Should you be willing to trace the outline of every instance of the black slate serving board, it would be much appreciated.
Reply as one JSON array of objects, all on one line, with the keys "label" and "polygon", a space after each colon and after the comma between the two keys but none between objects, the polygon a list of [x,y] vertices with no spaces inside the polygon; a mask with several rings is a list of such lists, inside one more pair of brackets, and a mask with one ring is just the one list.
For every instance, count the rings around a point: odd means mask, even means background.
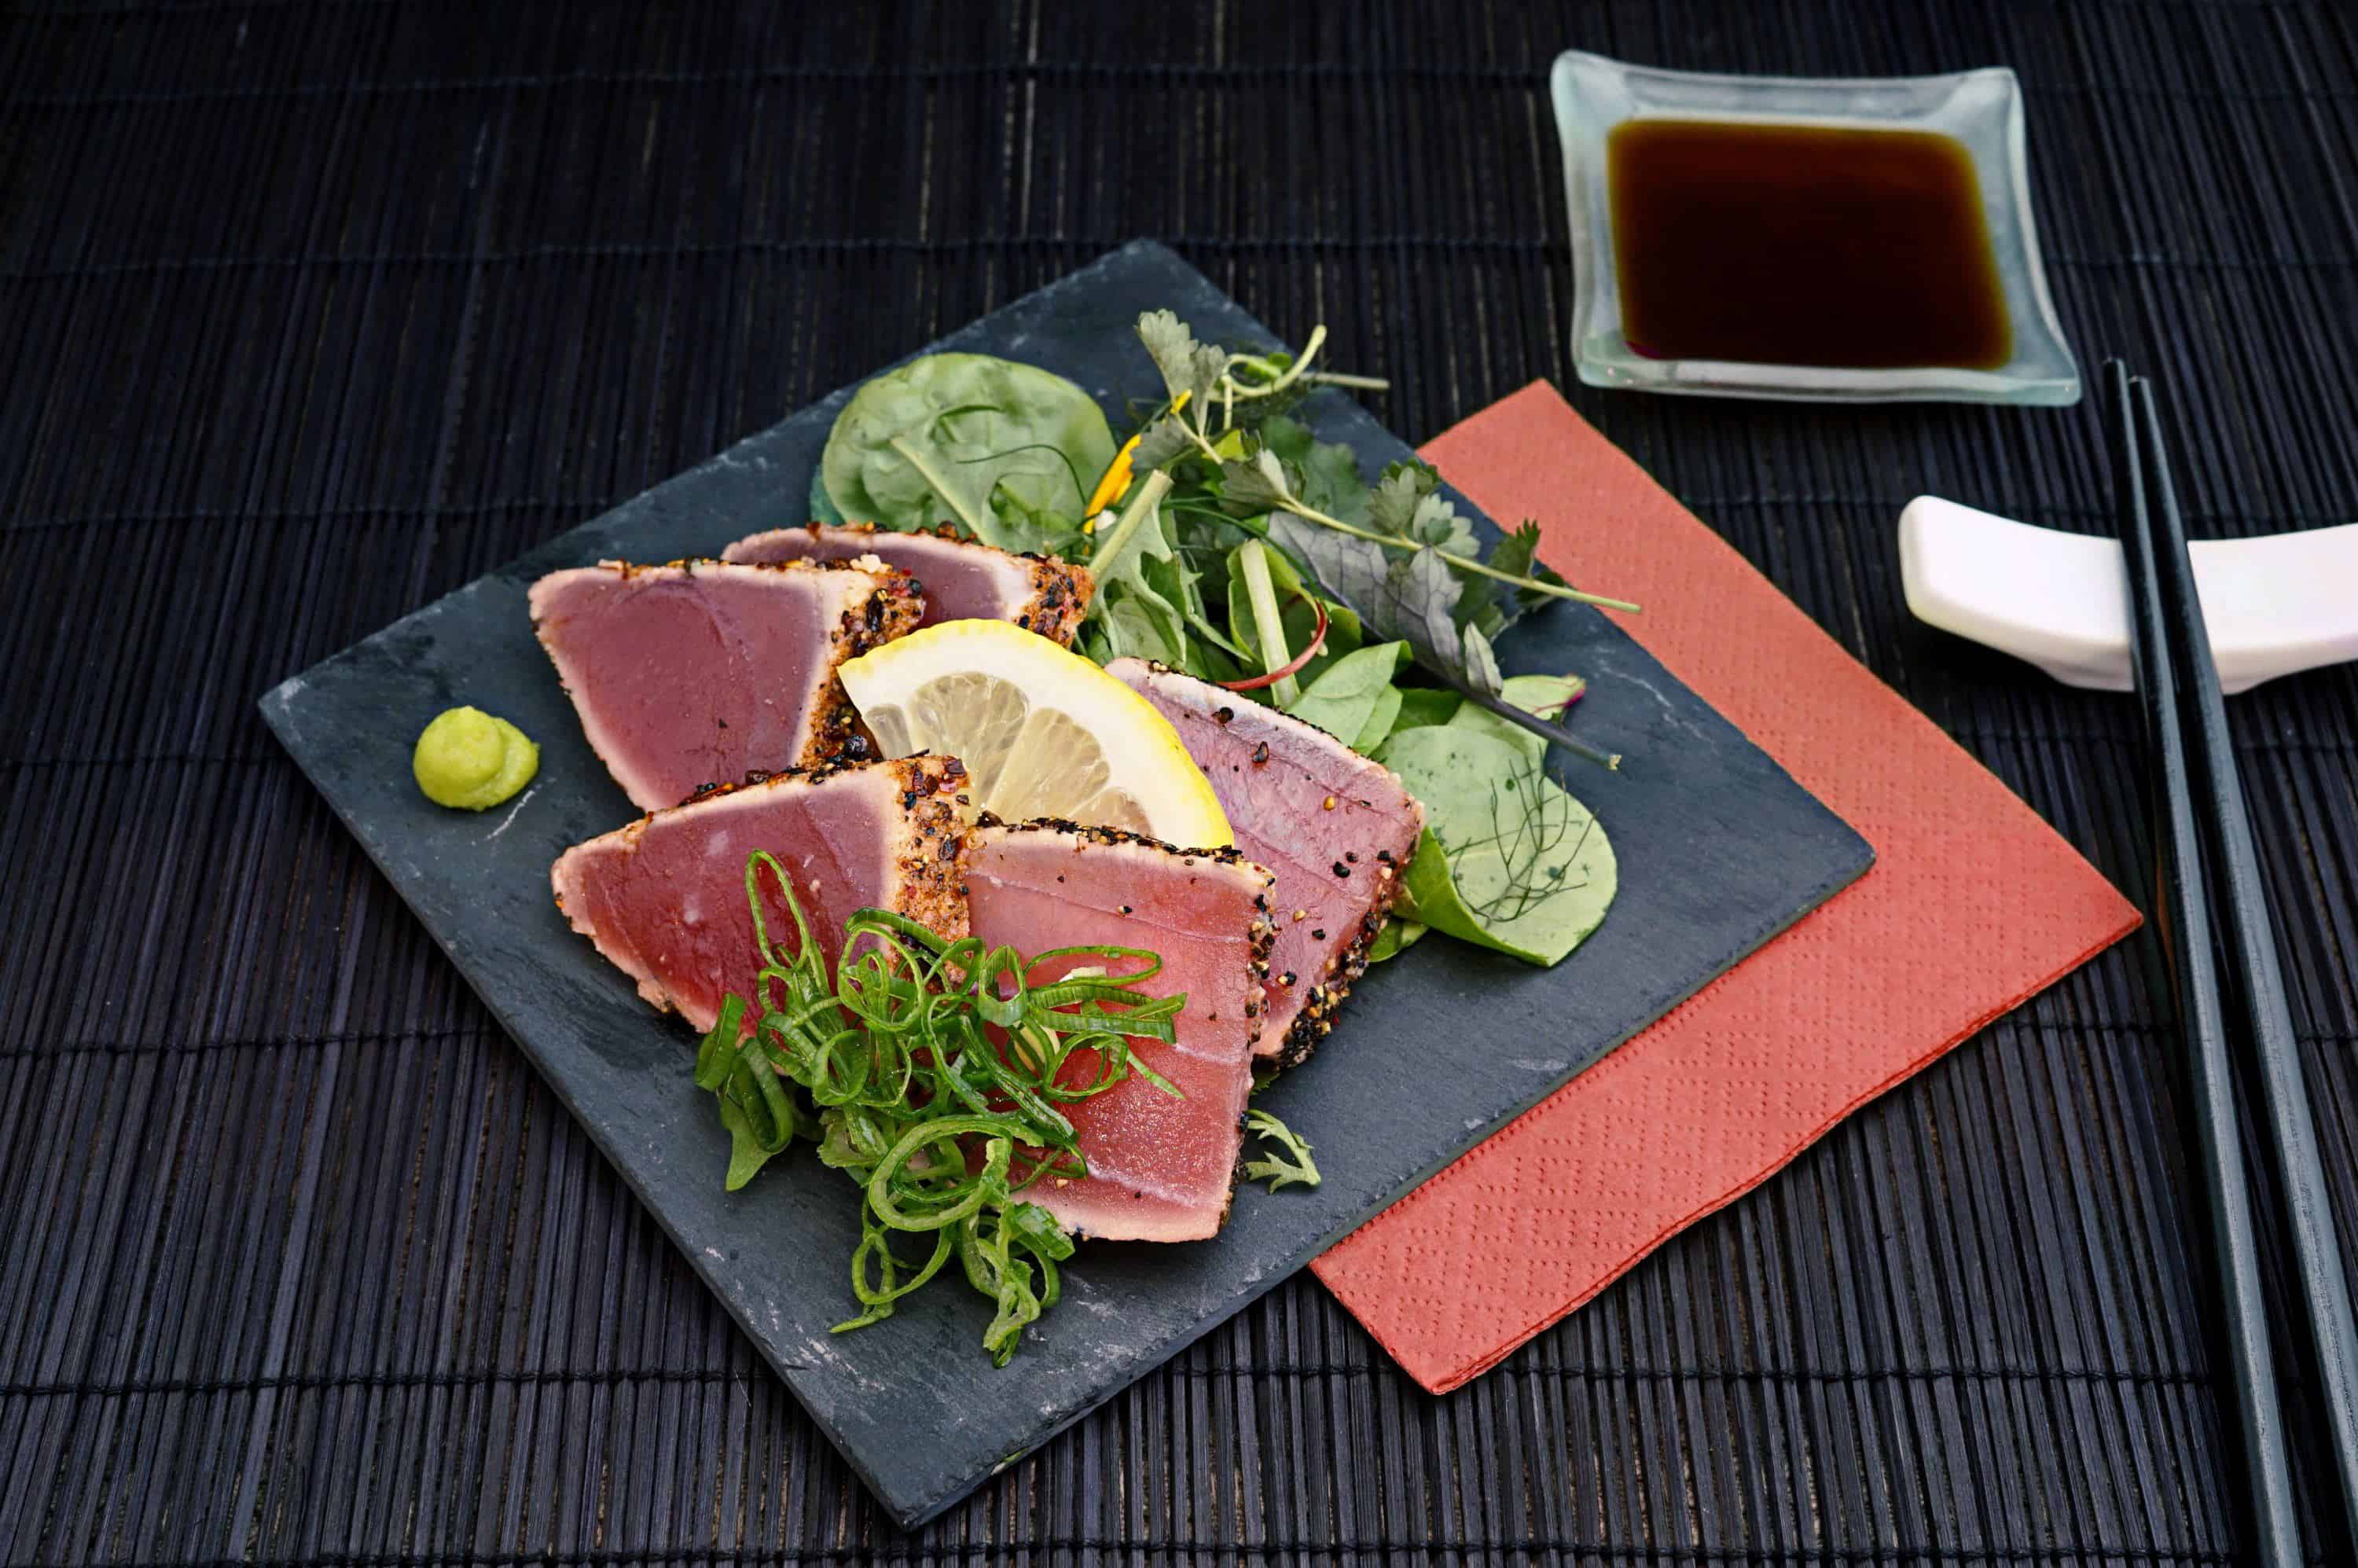
[{"label": "black slate serving board", "polygon": [[[261,700],[265,719],[412,908],[864,1480],[905,1525],[926,1519],[1299,1269],[1326,1247],[1729,968],[1867,869],[1871,848],[1600,613],[1573,605],[1545,611],[1508,633],[1498,652],[1508,673],[1578,671],[1592,683],[1576,716],[1580,734],[1630,759],[1621,773],[1558,760],[1558,772],[1611,832],[1622,872],[1618,897],[1599,932],[1562,965],[1544,971],[1436,937],[1369,973],[1323,1049],[1260,1100],[1315,1142],[1325,1184],[1313,1192],[1246,1190],[1217,1239],[1192,1247],[1089,1244],[1065,1271],[1065,1298],[1001,1370],[978,1347],[988,1311],[979,1296],[942,1283],[875,1329],[830,1336],[850,1307],[846,1268],[858,1232],[852,1188],[804,1154],[776,1163],[743,1193],[722,1191],[728,1140],[690,1076],[692,1039],[677,1022],[654,1016],[553,908],[546,873],[560,849],[634,816],[587,744],[527,622],[525,591],[542,572],[608,558],[655,560],[709,554],[752,530],[802,521],[807,480],[848,388],[279,685]],[[1073,377],[1113,410],[1160,389],[1131,326],[1141,309],[1171,306],[1208,341],[1278,341],[1165,247],[1139,241],[934,344],[1025,359]],[[517,802],[478,816],[432,807],[409,781],[408,749],[427,718],[462,701],[514,719],[544,746],[540,776]],[[1352,403],[1327,393],[1304,409],[1322,437],[1349,442],[1370,470],[1410,451]],[[1495,526],[1457,496],[1487,539]]]}]

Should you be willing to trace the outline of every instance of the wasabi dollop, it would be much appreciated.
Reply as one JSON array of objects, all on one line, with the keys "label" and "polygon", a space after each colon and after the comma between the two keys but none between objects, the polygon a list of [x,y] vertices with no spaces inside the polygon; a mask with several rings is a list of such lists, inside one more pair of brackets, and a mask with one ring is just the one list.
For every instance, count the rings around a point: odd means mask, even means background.
[{"label": "wasabi dollop", "polygon": [[413,757],[413,773],[421,791],[438,806],[480,811],[506,802],[537,773],[538,747],[513,724],[469,706],[448,709],[430,721],[417,738]]}]

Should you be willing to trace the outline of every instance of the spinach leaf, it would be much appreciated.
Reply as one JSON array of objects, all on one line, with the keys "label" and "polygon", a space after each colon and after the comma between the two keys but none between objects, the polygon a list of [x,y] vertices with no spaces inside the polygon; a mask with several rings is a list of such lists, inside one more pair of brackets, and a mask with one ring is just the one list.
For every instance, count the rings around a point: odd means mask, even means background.
[{"label": "spinach leaf", "polygon": [[1086,560],[1087,537],[1068,517],[1052,510],[1035,508],[1025,503],[1012,487],[1003,481],[995,486],[989,500],[997,532],[990,542],[1018,554],[1031,553],[1073,560]]},{"label": "spinach leaf", "polygon": [[1395,733],[1412,728],[1445,724],[1462,708],[1468,706],[1462,696],[1454,690],[1421,687],[1403,688],[1401,706],[1388,733]]},{"label": "spinach leaf", "polygon": [[1390,734],[1401,713],[1404,698],[1401,689],[1388,683],[1379,690],[1377,704],[1357,738],[1350,742],[1355,750],[1366,754],[1371,752]]},{"label": "spinach leaf", "polygon": [[1357,749],[1381,710],[1384,718],[1376,740],[1389,732],[1390,719],[1399,712],[1400,696],[1391,681],[1409,654],[1405,643],[1392,642],[1361,648],[1337,659],[1303,690],[1288,710],[1295,717],[1315,725]]},{"label": "spinach leaf", "polygon": [[831,525],[840,525],[847,521],[828,493],[826,485],[823,461],[813,468],[808,491],[808,521]]},{"label": "spinach leaf", "polygon": [[1427,809],[1427,827],[1404,880],[1401,914],[1461,938],[1541,965],[1552,965],[1571,952],[1601,923],[1617,885],[1617,864],[1606,834],[1586,809],[1544,773],[1541,761],[1521,744],[1455,723],[1398,730],[1379,749],[1377,760],[1392,768]]},{"label": "spinach leaf", "polygon": [[[1553,721],[1586,690],[1586,681],[1578,676],[1533,675],[1510,677],[1505,681],[1500,694],[1508,702]],[[1450,725],[1506,741],[1522,750],[1534,762],[1544,762],[1548,741],[1471,701],[1463,703],[1444,721]]]},{"label": "spinach leaf", "polygon": [[822,456],[818,484],[840,516],[906,531],[950,521],[983,541],[1009,548],[1037,547],[1006,517],[1077,516],[1090,488],[1113,460],[1114,442],[1101,408],[1076,384],[1036,367],[972,353],[943,353],[920,358],[864,383],[838,418]]}]

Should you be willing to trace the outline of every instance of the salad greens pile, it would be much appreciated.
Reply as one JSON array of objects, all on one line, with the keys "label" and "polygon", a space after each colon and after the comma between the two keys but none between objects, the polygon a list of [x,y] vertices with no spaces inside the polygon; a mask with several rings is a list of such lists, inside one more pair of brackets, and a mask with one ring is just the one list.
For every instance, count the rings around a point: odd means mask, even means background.
[{"label": "salad greens pile", "polygon": [[866,384],[838,422],[812,489],[815,513],[907,529],[949,523],[983,542],[1086,563],[1097,584],[1078,646],[1099,664],[1128,654],[1158,661],[1300,716],[1394,770],[1426,807],[1428,824],[1396,914],[1372,955],[1388,958],[1431,928],[1542,965],[1556,962],[1595,928],[1617,885],[1606,831],[1546,771],[1550,745],[1614,768],[1620,762],[1571,734],[1561,719],[1583,689],[1577,677],[1504,677],[1493,644],[1517,620],[1555,599],[1635,611],[1637,605],[1578,590],[1537,561],[1538,528],[1527,521],[1487,550],[1428,464],[1396,461],[1369,481],[1349,447],[1320,440],[1295,412],[1320,384],[1383,384],[1311,368],[1325,333],[1316,330],[1300,351],[1240,352],[1202,342],[1168,309],[1141,314],[1136,330],[1164,386],[1120,446],[1086,391],[1043,370],[966,353],[921,358]]},{"label": "salad greens pile", "polygon": [[[1422,462],[1393,463],[1371,487],[1347,446],[1317,442],[1306,427],[1255,399],[1238,406],[1228,351],[1200,343],[1170,311],[1142,315],[1138,330],[1166,385],[1168,401],[1141,431],[1132,462],[1171,481],[1159,506],[1184,573],[1191,524],[1215,518],[1240,539],[1226,555],[1231,581],[1241,568],[1257,591],[1258,564],[1275,546],[1336,605],[1347,609],[1362,638],[1405,642],[1422,668],[1462,692],[1497,697],[1502,687],[1491,641],[1522,614],[1552,596],[1634,610],[1631,604],[1579,592],[1535,562],[1537,525],[1526,524],[1483,560],[1472,526],[1439,492],[1439,474]],[[1247,623],[1231,615],[1230,629],[1271,669],[1286,661],[1258,613]],[[1164,661],[1185,668],[1184,645]]]}]

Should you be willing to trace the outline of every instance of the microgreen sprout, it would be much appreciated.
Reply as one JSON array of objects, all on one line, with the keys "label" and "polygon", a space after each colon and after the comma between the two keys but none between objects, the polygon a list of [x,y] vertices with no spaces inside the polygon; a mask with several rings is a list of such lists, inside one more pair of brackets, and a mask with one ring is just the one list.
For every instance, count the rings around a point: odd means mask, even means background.
[{"label": "microgreen sprout", "polygon": [[1272,1113],[1254,1107],[1245,1113],[1246,1132],[1277,1147],[1270,1157],[1248,1162],[1243,1169],[1247,1181],[1267,1180],[1272,1194],[1290,1184],[1315,1188],[1323,1180],[1312,1154],[1312,1145]]}]

